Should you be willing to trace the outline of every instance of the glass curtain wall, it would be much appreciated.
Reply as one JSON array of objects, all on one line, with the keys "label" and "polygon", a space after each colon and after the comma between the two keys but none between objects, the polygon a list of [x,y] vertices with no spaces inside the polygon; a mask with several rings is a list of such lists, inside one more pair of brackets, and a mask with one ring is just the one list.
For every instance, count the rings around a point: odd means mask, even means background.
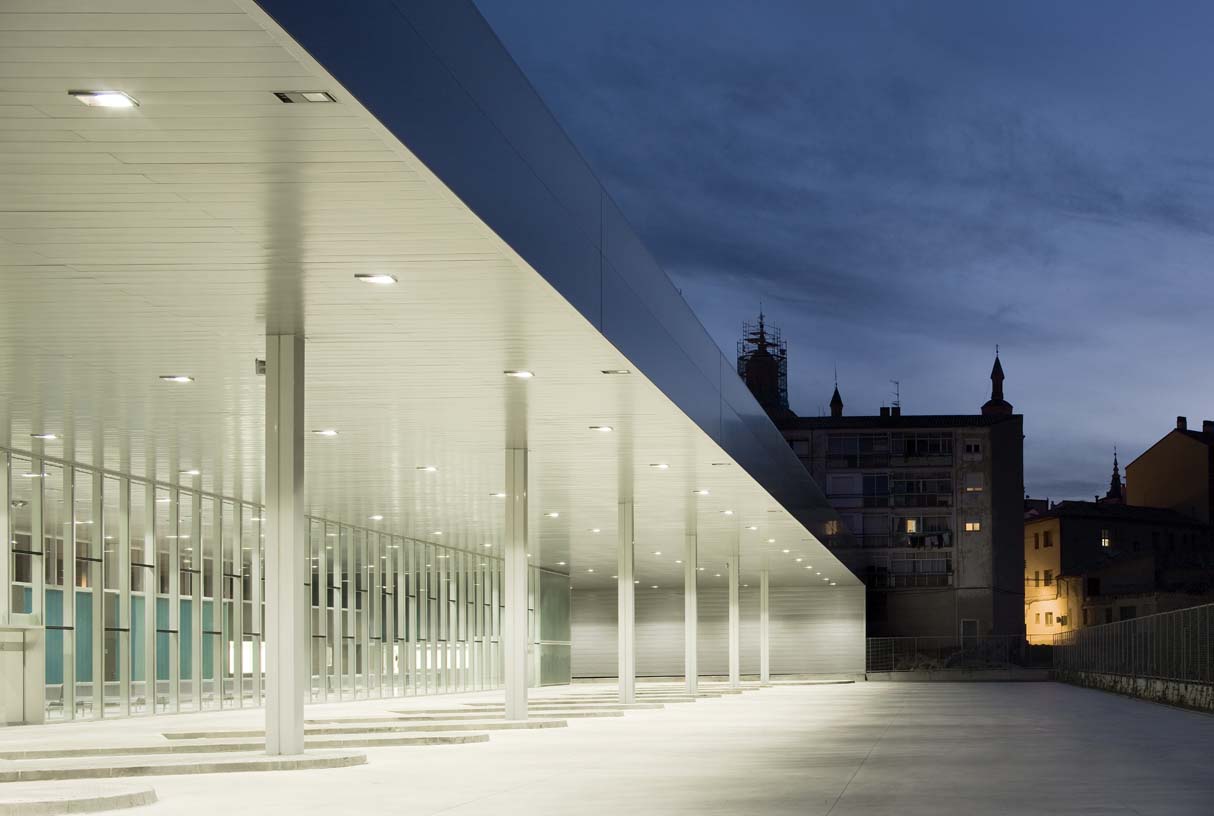
[{"label": "glass curtain wall", "polygon": [[[10,610],[40,619],[46,630],[46,719],[67,720],[259,706],[264,695],[264,509],[239,500],[0,448],[0,494],[7,507],[7,546],[0,551],[7,560]],[[501,686],[502,564],[499,558],[310,517],[306,523],[310,584],[310,700],[318,702],[494,689]],[[529,613],[536,682],[567,682],[568,578],[531,569]]]}]

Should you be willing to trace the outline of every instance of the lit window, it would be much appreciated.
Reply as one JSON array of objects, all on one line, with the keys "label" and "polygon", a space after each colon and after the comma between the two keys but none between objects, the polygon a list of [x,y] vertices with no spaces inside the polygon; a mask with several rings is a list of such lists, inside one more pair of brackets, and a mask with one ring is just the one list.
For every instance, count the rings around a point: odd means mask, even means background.
[{"label": "lit window", "polygon": [[981,523],[978,521],[966,521],[964,525],[964,530],[967,532],[981,532]]},{"label": "lit window", "polygon": [[918,519],[912,518],[907,518],[905,521],[905,532],[909,534],[913,534],[918,532]]},{"label": "lit window", "polygon": [[1041,621],[1041,613],[1037,612],[1039,613],[1035,613],[1035,623],[1040,625]]},{"label": "lit window", "polygon": [[834,536],[839,534],[839,522],[836,520],[828,520],[825,524],[825,534],[829,536]]},{"label": "lit window", "polygon": [[965,492],[970,493],[979,493],[984,491],[984,485],[983,474],[979,473],[967,473],[965,476]]},{"label": "lit window", "polygon": [[1045,612],[1045,623],[1047,626],[1053,624],[1053,612]]},{"label": "lit window", "polygon": [[1101,547],[1107,548],[1111,546],[1111,537],[1109,529],[1106,528],[1101,530]]}]

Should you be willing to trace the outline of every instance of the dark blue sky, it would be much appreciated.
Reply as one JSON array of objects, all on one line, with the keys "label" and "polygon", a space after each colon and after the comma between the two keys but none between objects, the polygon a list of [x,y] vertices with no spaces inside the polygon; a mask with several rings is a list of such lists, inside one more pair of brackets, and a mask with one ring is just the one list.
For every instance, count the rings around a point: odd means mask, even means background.
[{"label": "dark blue sky", "polygon": [[1033,496],[1087,498],[1106,489],[1114,444],[1126,463],[1168,430],[1180,413],[1194,425],[1214,416],[1211,331],[1214,324],[1214,48],[1214,4],[1202,2],[859,2],[655,0],[475,0],[718,343],[731,357],[741,324],[762,306],[789,342],[790,402],[800,414],[814,415],[827,406],[835,364],[848,413],[873,413],[892,398],[890,379],[899,379],[907,413],[970,413],[987,400],[994,345],[1001,345],[1007,397],[1026,418],[1026,488]]}]

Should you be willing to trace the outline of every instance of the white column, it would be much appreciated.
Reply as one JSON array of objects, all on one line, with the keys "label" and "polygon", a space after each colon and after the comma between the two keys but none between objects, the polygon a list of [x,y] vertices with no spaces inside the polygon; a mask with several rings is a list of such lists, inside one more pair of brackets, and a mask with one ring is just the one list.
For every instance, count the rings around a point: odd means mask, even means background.
[{"label": "white column", "polygon": [[698,691],[698,663],[697,659],[698,637],[698,614],[697,595],[698,573],[698,539],[696,531],[688,531],[685,535],[684,570],[684,593],[685,599],[684,622],[685,644],[685,679],[687,692],[695,695]]},{"label": "white column", "polygon": [[728,641],[729,659],[729,687],[734,688],[740,687],[740,619],[739,596],[739,555],[731,555],[728,561],[728,584],[729,606]]},{"label": "white column", "polygon": [[[11,505],[9,453],[0,449],[0,625],[9,624],[11,612],[11,591],[12,537],[10,531],[10,509]],[[37,540],[31,535],[31,542]]]},{"label": "white column", "polygon": [[762,568],[760,575],[760,684],[766,684],[770,683],[770,632],[769,609],[769,572],[768,568]]},{"label": "white column", "polygon": [[504,589],[503,652],[505,691],[505,715],[507,720],[523,720],[527,718],[527,656],[528,622],[527,596],[528,498],[527,449],[506,449],[505,472],[505,484],[506,498],[503,583]]},{"label": "white column", "polygon": [[266,512],[265,537],[266,609],[266,750],[269,755],[297,755],[304,751],[303,708],[306,690],[307,667],[306,616],[309,612],[302,553],[307,545],[304,512],[304,339],[297,335],[269,335],[267,339],[266,378]]},{"label": "white column", "polygon": [[634,517],[632,500],[619,502],[617,531],[618,537],[618,666],[620,703],[635,703],[635,595],[634,572]]}]

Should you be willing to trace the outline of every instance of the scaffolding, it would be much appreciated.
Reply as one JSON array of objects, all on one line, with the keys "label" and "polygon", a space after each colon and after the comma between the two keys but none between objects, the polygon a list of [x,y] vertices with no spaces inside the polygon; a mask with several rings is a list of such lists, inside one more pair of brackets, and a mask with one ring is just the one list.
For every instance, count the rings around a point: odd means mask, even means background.
[{"label": "scaffolding", "polygon": [[788,400],[787,379],[787,346],[779,328],[766,326],[764,314],[760,312],[757,322],[748,321],[743,324],[743,334],[737,345],[737,373],[748,386],[760,403],[769,413],[790,412]]}]

